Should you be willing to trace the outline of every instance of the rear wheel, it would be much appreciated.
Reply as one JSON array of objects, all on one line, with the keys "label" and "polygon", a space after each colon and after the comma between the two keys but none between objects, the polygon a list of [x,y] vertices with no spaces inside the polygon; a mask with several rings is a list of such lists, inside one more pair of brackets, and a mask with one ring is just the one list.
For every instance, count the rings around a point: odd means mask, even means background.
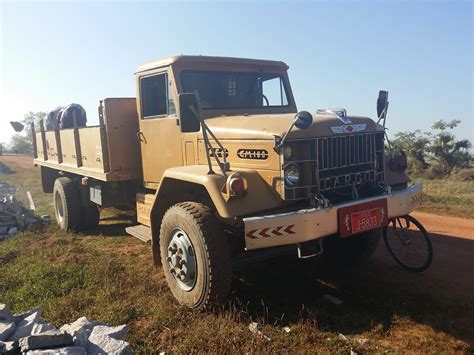
[{"label": "rear wheel", "polygon": [[381,238],[382,233],[382,229],[378,229],[343,238],[338,235],[331,236],[324,239],[323,244],[324,252],[323,256],[325,262],[332,265],[344,267],[367,262],[374,253]]},{"label": "rear wheel", "polygon": [[82,225],[82,212],[80,194],[79,190],[75,183],[69,177],[61,177],[55,180],[53,192],[54,206],[56,220],[61,229],[69,231],[74,231],[80,229]]},{"label": "rear wheel", "polygon": [[163,268],[170,290],[179,303],[198,310],[210,307],[225,300],[231,285],[232,270],[230,253],[226,238],[217,220],[209,207],[203,204],[194,202],[183,202],[175,205],[168,209],[163,218],[160,233],[160,251]]}]

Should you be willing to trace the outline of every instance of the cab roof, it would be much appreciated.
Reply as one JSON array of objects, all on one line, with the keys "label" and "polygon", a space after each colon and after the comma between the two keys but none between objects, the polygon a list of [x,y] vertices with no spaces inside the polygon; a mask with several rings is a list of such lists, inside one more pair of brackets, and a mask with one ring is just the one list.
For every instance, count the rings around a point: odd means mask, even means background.
[{"label": "cab roof", "polygon": [[194,55],[174,55],[157,60],[148,62],[142,65],[137,68],[137,73],[142,72],[177,63],[183,64],[190,63],[201,63],[203,64],[220,63],[242,65],[274,67],[286,70],[290,67],[282,61],[279,61],[241,58]]}]

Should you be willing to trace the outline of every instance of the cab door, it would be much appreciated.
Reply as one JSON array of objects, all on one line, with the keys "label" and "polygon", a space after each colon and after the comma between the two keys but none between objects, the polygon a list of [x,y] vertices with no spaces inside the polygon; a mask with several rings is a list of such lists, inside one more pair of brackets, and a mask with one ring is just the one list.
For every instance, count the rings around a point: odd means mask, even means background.
[{"label": "cab door", "polygon": [[181,141],[181,134],[174,105],[174,93],[170,89],[172,86],[167,71],[165,70],[141,76],[138,79],[139,94],[140,102],[138,106],[139,112],[139,128],[138,137],[140,141],[144,186],[148,188],[152,188],[156,189],[161,181],[164,171],[169,168],[183,165]]}]

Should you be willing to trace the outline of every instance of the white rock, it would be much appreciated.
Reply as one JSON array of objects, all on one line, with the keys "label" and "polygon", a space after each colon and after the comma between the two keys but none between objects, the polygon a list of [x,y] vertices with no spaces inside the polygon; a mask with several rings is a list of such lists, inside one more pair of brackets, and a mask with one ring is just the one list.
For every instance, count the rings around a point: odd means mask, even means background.
[{"label": "white rock", "polygon": [[42,310],[39,308],[34,308],[26,312],[13,315],[15,323],[17,323],[17,324],[22,321],[34,314],[36,314],[37,317],[41,317],[42,313]]},{"label": "white rock", "polygon": [[133,354],[133,353],[128,343],[122,340],[117,340],[107,335],[92,332],[90,336],[88,345],[86,349],[88,354],[104,354],[125,355],[129,355]]},{"label": "white rock", "polygon": [[119,340],[123,339],[126,334],[128,330],[128,325],[122,325],[114,327],[107,326],[103,325],[99,325],[101,326],[96,326],[94,327],[90,336],[95,335],[105,335],[109,336],[114,339]]},{"label": "white rock", "polygon": [[31,335],[36,335],[44,332],[53,330],[57,330],[56,328],[53,324],[49,323],[35,323],[32,328]]},{"label": "white rock", "polygon": [[10,340],[18,340],[21,338],[31,335],[33,328],[38,324],[43,324],[44,322],[41,316],[41,311],[36,311],[17,323],[17,326],[14,333],[10,338]]},{"label": "white rock", "polygon": [[25,353],[25,354],[30,355],[87,355],[86,350],[82,347],[75,346],[71,346],[69,347],[65,347],[53,349],[41,350],[31,350]]},{"label": "white rock", "polygon": [[[5,342],[0,341],[0,354],[6,353],[11,354],[15,354],[15,353],[19,352],[19,345],[17,341],[15,342],[11,341]],[[13,350],[18,349],[18,351],[16,352]]]},{"label": "white rock", "polygon": [[15,324],[14,322],[10,322],[0,321],[0,341],[7,341],[14,331],[15,329]]},{"label": "white rock", "polygon": [[74,345],[77,346],[83,347],[87,347],[89,335],[86,331],[77,331],[72,334],[73,336]]},{"label": "white rock", "polygon": [[95,326],[103,325],[102,323],[90,321],[85,317],[80,317],[82,318],[79,318],[75,321],[69,324],[66,324],[59,328],[62,332],[63,331],[70,333],[72,335],[74,335],[74,333],[84,331],[89,335],[92,331]]},{"label": "white rock", "polygon": [[4,304],[0,304],[0,320],[11,321],[13,320],[13,316],[9,307]]},{"label": "white rock", "polygon": [[19,340],[19,344],[23,353],[30,350],[41,349],[45,349],[57,347],[62,347],[69,346],[73,345],[73,340],[71,335],[65,332],[63,332],[56,330],[51,331],[47,331],[40,334],[24,337]]},{"label": "white rock", "polygon": [[13,235],[17,233],[18,232],[18,228],[16,227],[12,227],[8,230],[8,234],[11,235]]}]

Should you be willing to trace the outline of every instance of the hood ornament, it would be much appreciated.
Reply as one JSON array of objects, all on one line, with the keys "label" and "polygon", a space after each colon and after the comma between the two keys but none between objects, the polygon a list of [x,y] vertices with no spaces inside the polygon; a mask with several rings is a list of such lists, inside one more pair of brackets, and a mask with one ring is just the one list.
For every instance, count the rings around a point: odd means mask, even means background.
[{"label": "hood ornament", "polygon": [[350,118],[347,115],[346,109],[342,108],[327,108],[325,109],[319,109],[317,110],[317,114],[324,114],[333,115],[337,116],[340,121],[344,124],[351,124],[352,122]]}]

